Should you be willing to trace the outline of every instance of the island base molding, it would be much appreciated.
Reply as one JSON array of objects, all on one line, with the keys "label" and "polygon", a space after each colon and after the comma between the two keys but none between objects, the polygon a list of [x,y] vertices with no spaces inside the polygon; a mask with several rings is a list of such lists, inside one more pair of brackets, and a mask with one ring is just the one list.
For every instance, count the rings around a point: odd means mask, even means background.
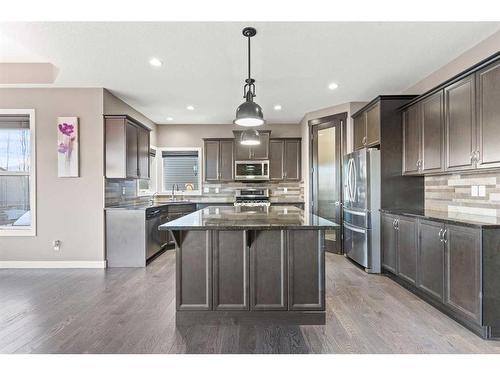
[{"label": "island base molding", "polygon": [[326,315],[324,311],[304,311],[306,312],[296,311],[293,312],[289,311],[176,311],[176,325],[201,325],[224,324],[248,324],[252,325],[261,323],[293,325],[324,325],[326,321]]}]

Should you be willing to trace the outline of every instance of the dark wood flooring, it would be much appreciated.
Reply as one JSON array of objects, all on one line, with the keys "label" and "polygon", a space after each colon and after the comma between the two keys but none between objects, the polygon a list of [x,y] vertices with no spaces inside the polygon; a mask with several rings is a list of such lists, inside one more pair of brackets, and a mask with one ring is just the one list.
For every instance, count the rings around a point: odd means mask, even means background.
[{"label": "dark wood flooring", "polygon": [[175,327],[175,253],[169,250],[143,269],[73,270],[0,270],[0,353],[500,353],[500,342],[483,340],[384,276],[366,274],[341,256],[327,253],[327,323],[323,326],[247,325],[226,325]]}]

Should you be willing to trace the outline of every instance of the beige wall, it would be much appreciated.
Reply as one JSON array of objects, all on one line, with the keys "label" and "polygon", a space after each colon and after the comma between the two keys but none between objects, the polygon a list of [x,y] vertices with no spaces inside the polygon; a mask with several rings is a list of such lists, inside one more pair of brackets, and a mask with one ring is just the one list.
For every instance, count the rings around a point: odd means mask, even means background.
[{"label": "beige wall", "polygon": [[[0,261],[89,261],[102,262],[104,258],[104,222],[103,218],[104,196],[103,163],[103,90],[95,88],[76,89],[56,88],[2,88],[0,92],[0,108],[9,109],[35,109],[37,185],[36,189],[37,203],[37,235],[33,237],[0,237]],[[80,178],[57,178],[57,120],[59,116],[79,116],[80,132]],[[52,249],[52,241],[57,239],[62,240],[61,249],[58,253]]]},{"label": "beige wall", "polygon": [[[234,137],[232,130],[242,130],[243,128],[231,124],[201,125],[181,124],[183,125],[158,125],[156,146],[161,147],[203,147],[203,138]],[[300,125],[296,124],[277,124],[259,127],[259,130],[271,130],[271,137],[301,137]]]},{"label": "beige wall", "polygon": [[108,115],[119,114],[123,114],[128,115],[132,117],[143,124],[151,129],[151,136],[150,140],[152,145],[156,145],[156,137],[157,127],[155,123],[148,118],[120,99],[115,96],[110,92],[104,88],[103,93],[103,113]]},{"label": "beige wall", "polygon": [[499,31],[489,37],[448,63],[425,78],[403,91],[404,94],[421,94],[440,84],[490,56],[500,51],[500,31]]},{"label": "beige wall", "polygon": [[340,113],[347,112],[347,143],[345,153],[351,152],[352,148],[352,120],[351,115],[368,103],[365,102],[350,102],[306,113],[301,121],[300,125],[302,141],[302,173],[304,184],[304,199],[306,203],[305,206],[308,210],[310,197],[309,196],[310,182],[309,165],[310,161],[309,155],[310,151],[309,142],[309,130],[308,121],[319,118]]}]

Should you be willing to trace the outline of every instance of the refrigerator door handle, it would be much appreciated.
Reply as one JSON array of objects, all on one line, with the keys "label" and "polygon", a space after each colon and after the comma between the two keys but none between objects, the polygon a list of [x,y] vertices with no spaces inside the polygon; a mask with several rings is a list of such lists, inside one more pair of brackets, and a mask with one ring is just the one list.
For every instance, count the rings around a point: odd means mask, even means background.
[{"label": "refrigerator door handle", "polygon": [[348,209],[344,208],[344,212],[354,215],[362,216],[366,216],[366,212],[355,211]]},{"label": "refrigerator door handle", "polygon": [[351,163],[352,159],[349,159],[347,165],[347,174],[346,178],[347,184],[347,199],[348,201],[352,201],[351,194],[352,193],[351,186]]},{"label": "refrigerator door handle", "polygon": [[366,232],[366,230],[364,229],[355,227],[348,224],[344,222],[343,224],[345,228],[358,233],[362,233],[365,234]]},{"label": "refrigerator door handle", "polygon": [[353,168],[353,179],[354,183],[353,194],[353,201],[357,201],[357,174],[356,165],[353,158],[353,164],[352,162]]}]

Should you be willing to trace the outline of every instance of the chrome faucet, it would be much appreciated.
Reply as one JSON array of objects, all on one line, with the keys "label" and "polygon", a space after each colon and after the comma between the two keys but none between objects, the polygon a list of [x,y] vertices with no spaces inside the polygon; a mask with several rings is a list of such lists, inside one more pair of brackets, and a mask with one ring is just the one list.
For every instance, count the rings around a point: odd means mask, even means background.
[{"label": "chrome faucet", "polygon": [[179,187],[178,184],[172,184],[172,190],[171,199],[174,200],[175,200],[175,193],[174,195],[176,188],[177,190],[178,191],[179,191]]},{"label": "chrome faucet", "polygon": [[157,198],[158,192],[156,192],[154,193],[153,194],[150,199],[150,204],[153,205],[155,201],[156,196]]}]

